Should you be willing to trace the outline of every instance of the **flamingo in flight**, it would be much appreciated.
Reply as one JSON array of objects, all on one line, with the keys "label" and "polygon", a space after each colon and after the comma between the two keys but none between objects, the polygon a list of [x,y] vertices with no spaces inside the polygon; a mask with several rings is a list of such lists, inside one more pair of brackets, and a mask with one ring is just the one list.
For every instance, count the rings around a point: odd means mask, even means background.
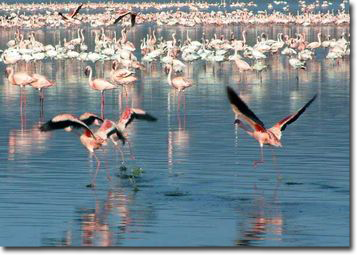
[{"label": "flamingo in flight", "polygon": [[99,78],[92,80],[92,69],[90,66],[86,66],[85,71],[85,75],[88,76],[88,83],[91,89],[92,88],[93,89],[101,92],[101,118],[104,119],[104,110],[105,102],[104,91],[107,90],[117,89],[117,86],[103,79]]},{"label": "flamingo in flight", "polygon": [[[87,150],[92,154],[93,154],[97,162],[97,167],[91,183],[86,187],[95,187],[96,183],[96,178],[100,168],[101,163],[99,159],[95,153],[95,150],[100,149],[105,143],[107,138],[108,138],[114,134],[116,134],[118,139],[122,140],[123,144],[125,143],[125,139],[120,131],[114,126],[112,122],[108,120],[104,120],[100,128],[94,133],[92,131],[86,124],[74,115],[70,114],[59,114],[54,117],[50,120],[39,127],[40,131],[45,132],[54,130],[59,129],[66,129],[70,127],[80,128],[84,129],[84,133],[80,137],[80,141]],[[110,176],[111,175],[107,174],[107,179],[111,180]],[[91,115],[88,115],[88,119],[92,117]]]},{"label": "flamingo in flight", "polygon": [[136,20],[137,13],[131,12],[132,11],[128,11],[124,10],[126,11],[121,11],[120,14],[115,20],[113,24],[114,25],[118,23],[122,18],[129,14],[131,15],[131,26],[132,28],[135,24],[135,20]]},{"label": "flamingo in flight", "polygon": [[58,15],[60,15],[61,16],[63,20],[67,20],[72,19],[78,14],[83,5],[84,4],[80,4],[79,6],[70,13],[66,14],[66,17],[63,13],[59,12],[58,11]]},{"label": "flamingo in flight", "polygon": [[260,160],[254,161],[254,168],[259,163],[264,163],[263,154],[263,146],[267,144],[276,147],[282,147],[281,141],[282,131],[284,131],[286,127],[297,120],[305,111],[316,98],[318,94],[316,94],[300,109],[296,112],[284,118],[277,123],[273,127],[266,129],[264,124],[249,108],[236,93],[231,87],[227,87],[227,95],[233,110],[236,115],[248,123],[253,130],[253,131],[247,129],[240,119],[236,119],[234,123],[240,127],[251,136],[255,138],[259,142],[261,151],[261,155]]}]

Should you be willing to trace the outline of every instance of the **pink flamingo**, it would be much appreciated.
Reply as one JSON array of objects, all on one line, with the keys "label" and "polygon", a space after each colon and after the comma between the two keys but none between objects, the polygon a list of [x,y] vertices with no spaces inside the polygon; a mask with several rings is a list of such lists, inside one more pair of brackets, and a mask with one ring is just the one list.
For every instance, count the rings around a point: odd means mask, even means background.
[{"label": "pink flamingo", "polygon": [[24,122],[23,111],[23,107],[26,103],[26,97],[23,93],[23,88],[28,85],[30,85],[37,80],[36,79],[30,76],[28,73],[24,72],[14,72],[14,68],[12,67],[6,67],[5,71],[7,75],[9,83],[12,85],[20,86],[20,104],[21,120],[21,124],[25,123]]},{"label": "pink flamingo", "polygon": [[124,10],[122,10],[119,12],[120,14],[115,20],[113,24],[115,24],[119,22],[122,18],[129,14],[130,14],[131,18],[131,26],[132,28],[135,24],[137,13],[135,13],[130,11]]},{"label": "pink flamingo", "polygon": [[236,93],[231,87],[227,87],[227,94],[233,110],[235,114],[248,123],[253,130],[253,131],[247,129],[240,119],[235,119],[235,124],[237,124],[243,129],[251,136],[253,137],[259,142],[261,151],[261,156],[260,160],[254,161],[254,167],[256,167],[257,163],[264,163],[263,154],[263,145],[266,144],[277,147],[282,147],[281,141],[282,131],[284,131],[286,127],[298,119],[300,116],[312,102],[316,99],[317,95],[316,94],[300,109],[296,112],[286,117],[277,123],[273,127],[266,129],[264,124],[249,108]]},{"label": "pink flamingo", "polygon": [[49,80],[44,76],[39,74],[33,74],[32,77],[36,80],[30,84],[34,88],[39,90],[40,104],[40,115],[42,118],[43,114],[44,94],[43,88],[44,89],[51,87],[56,85],[55,84],[55,83]]},{"label": "pink flamingo", "polygon": [[66,14],[66,17],[63,13],[59,12],[58,11],[58,15],[60,15],[64,21],[65,20],[74,19],[74,18],[79,12],[83,5],[84,4],[80,4],[79,6],[70,13]]},{"label": "pink flamingo", "polygon": [[317,48],[321,47],[321,35],[320,31],[317,35],[318,39],[318,41],[312,42],[308,44],[307,44],[306,48],[308,48],[312,50],[316,49]]},{"label": "pink flamingo", "polygon": [[[65,129],[69,127],[81,128],[84,129],[84,133],[80,137],[80,141],[84,146],[95,158],[97,162],[97,167],[91,183],[86,187],[95,187],[96,179],[101,163],[99,159],[95,153],[95,150],[100,149],[104,144],[107,138],[116,133],[119,139],[124,141],[125,143],[125,139],[122,135],[120,131],[115,128],[117,127],[111,126],[109,128],[109,123],[106,119],[101,126],[95,134],[91,130],[85,123],[75,116],[71,114],[61,114],[57,115],[47,122],[41,125],[39,129],[44,132],[59,129]],[[111,175],[107,174],[107,179],[111,180],[110,176]]]},{"label": "pink flamingo", "polygon": [[[137,81],[137,79],[134,75],[134,72],[130,71],[127,69],[118,69],[118,64],[115,60],[112,64],[112,69],[110,73],[111,79],[111,81],[118,85],[121,85],[123,89],[124,90],[125,90],[126,99],[126,103],[127,105],[128,95],[126,86],[132,84]],[[120,102],[121,104],[120,94],[119,96],[119,104],[121,107]]]},{"label": "pink flamingo", "polygon": [[[180,76],[172,78],[173,67],[171,64],[169,68],[170,69],[168,75],[168,84],[178,91],[178,111],[180,107],[180,93],[182,93],[188,88],[192,86],[192,81],[184,77]],[[184,109],[186,103],[185,96],[184,98]]]},{"label": "pink flamingo", "polygon": [[88,65],[85,69],[85,75],[88,76],[89,81],[88,81],[90,88],[101,92],[101,118],[104,119],[104,110],[105,102],[104,91],[107,90],[111,90],[117,88],[116,86],[109,82],[103,79],[98,78],[93,80],[92,79],[92,68],[89,66]]}]

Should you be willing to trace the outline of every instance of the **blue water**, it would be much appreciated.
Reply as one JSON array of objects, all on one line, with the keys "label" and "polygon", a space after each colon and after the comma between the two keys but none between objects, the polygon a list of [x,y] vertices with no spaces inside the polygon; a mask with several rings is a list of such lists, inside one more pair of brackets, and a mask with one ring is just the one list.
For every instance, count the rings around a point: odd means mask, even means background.
[{"label": "blue water", "polygon": [[[214,64],[198,61],[188,65],[184,75],[194,81],[194,86],[186,91],[186,109],[177,110],[177,97],[167,84],[166,75],[159,63],[148,64],[145,71],[136,71],[138,80],[134,88],[130,90],[129,105],[145,109],[159,119],[156,123],[135,120],[128,130],[136,160],[131,160],[125,147],[127,174],[140,167],[145,172],[133,183],[120,172],[121,160],[111,143],[97,154],[102,162],[95,189],[86,188],[96,167],[96,162],[80,143],[76,134],[59,131],[41,134],[37,128],[41,122],[38,93],[30,88],[26,89],[26,110],[21,114],[19,102],[19,88],[10,85],[2,72],[0,75],[0,179],[0,245],[5,246],[281,246],[350,246],[349,225],[349,116],[350,62],[347,57],[336,63],[324,59],[327,50],[319,48],[314,59],[308,62],[308,70],[299,72],[299,85],[296,84],[296,71],[289,67],[288,58],[279,54],[267,58],[270,68],[262,73],[262,84],[259,76],[254,72],[239,73],[233,62]],[[100,114],[100,95],[88,87],[83,71],[87,63],[69,60],[55,61],[48,60],[31,65],[18,64],[18,68],[38,72],[56,81],[56,86],[45,91],[45,121],[59,113],[65,112],[79,115],[86,111]],[[234,116],[225,93],[225,86],[231,86],[238,92],[262,121],[269,127],[287,115],[299,109],[317,92],[319,97],[296,122],[287,127],[282,139],[284,147],[276,149],[265,148],[265,163],[253,168],[253,161],[259,158],[259,144],[233,125]],[[250,45],[255,42],[256,33],[266,32],[273,39],[279,31],[291,34],[303,31],[309,36],[309,41],[315,41],[317,32],[337,37],[349,27],[305,27],[260,26],[247,28]],[[152,26],[158,34],[169,40],[173,31],[180,39],[188,29],[192,39],[200,38],[204,30],[210,37],[214,32],[228,36],[232,30],[238,36],[244,28],[240,26],[195,28],[159,27]],[[43,30],[36,30],[35,37],[43,42],[56,44],[59,37],[76,35],[76,30]],[[115,120],[119,117],[118,91],[106,92],[105,117]],[[129,39],[138,47],[148,31],[150,25],[136,25],[129,34]],[[99,76],[108,75],[111,67],[110,62],[91,64]],[[2,50],[15,31],[1,30],[0,46]],[[112,182],[106,179],[106,170],[112,174]],[[90,29],[86,28],[85,35],[89,39]],[[0,69],[4,69],[4,64],[0,62]]]}]

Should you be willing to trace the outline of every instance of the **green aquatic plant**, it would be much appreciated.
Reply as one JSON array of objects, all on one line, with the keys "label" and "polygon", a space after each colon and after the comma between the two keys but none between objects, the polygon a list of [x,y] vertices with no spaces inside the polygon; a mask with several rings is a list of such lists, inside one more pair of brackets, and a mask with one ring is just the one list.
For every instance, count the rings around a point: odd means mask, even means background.
[{"label": "green aquatic plant", "polygon": [[142,168],[138,167],[134,167],[128,175],[127,170],[128,169],[124,166],[121,166],[120,169],[120,174],[117,176],[120,177],[122,179],[128,179],[133,187],[133,191],[137,192],[138,191],[140,190],[138,186],[137,185],[137,180],[144,172],[144,170]]}]

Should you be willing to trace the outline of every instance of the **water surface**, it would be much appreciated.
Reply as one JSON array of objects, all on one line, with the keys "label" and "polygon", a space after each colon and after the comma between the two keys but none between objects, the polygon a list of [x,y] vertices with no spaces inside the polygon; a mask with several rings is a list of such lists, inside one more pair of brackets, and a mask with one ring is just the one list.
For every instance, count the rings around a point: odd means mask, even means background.
[{"label": "water surface", "polygon": [[[299,84],[296,83],[296,71],[289,67],[288,58],[279,54],[270,56],[267,60],[270,68],[262,73],[262,83],[258,74],[252,72],[240,73],[232,62],[216,63],[195,62],[188,65],[184,75],[194,80],[194,86],[186,92],[186,106],[177,111],[178,98],[167,83],[165,73],[159,63],[148,64],[145,71],[137,71],[138,81],[130,92],[129,105],[143,108],[158,118],[156,123],[134,121],[129,128],[129,136],[137,160],[129,160],[129,148],[125,148],[128,173],[139,166],[145,172],[136,180],[137,192],[129,179],[120,174],[121,159],[118,153],[111,144],[97,154],[102,161],[96,189],[86,188],[96,167],[96,162],[81,145],[76,134],[59,131],[51,133],[40,133],[37,128],[39,123],[63,112],[79,115],[86,111],[100,114],[100,95],[88,87],[83,70],[87,64],[76,60],[46,61],[34,64],[19,64],[18,68],[41,73],[56,81],[57,86],[46,91],[44,119],[40,118],[38,93],[30,88],[26,89],[26,110],[21,113],[19,88],[10,85],[2,72],[0,76],[0,163],[0,244],[4,246],[349,246],[349,111],[350,65],[349,59],[342,59],[335,63],[324,59],[327,50],[319,49],[314,60],[308,61],[308,70],[299,72]],[[317,92],[318,98],[298,121],[290,125],[283,134],[283,148],[273,149],[265,147],[265,163],[254,169],[253,161],[259,158],[259,144],[233,125],[234,116],[225,93],[225,86],[233,87],[268,127],[300,108]],[[244,27],[240,26],[195,28],[157,27],[153,25],[137,25],[130,31],[129,38],[137,47],[151,27],[167,40],[174,31],[181,40],[188,30],[192,39],[199,39],[204,31],[209,38],[216,32],[229,37],[231,30],[239,37]],[[247,27],[249,44],[254,44],[256,35],[265,32],[273,39],[278,32],[292,34],[303,31],[315,42],[318,31],[338,38],[343,31],[348,32],[348,27],[334,27],[259,26]],[[76,36],[76,30],[56,30],[42,29],[35,32],[36,38],[46,44],[56,44],[60,38]],[[106,92],[105,117],[116,120],[124,106],[119,106],[118,91]],[[108,76],[111,62],[91,64],[98,76]],[[1,30],[0,46],[2,50],[15,31]],[[89,47],[93,47],[90,28],[84,28]],[[106,178],[106,169],[113,175],[110,184]],[[1,62],[0,69],[6,68]]]}]

